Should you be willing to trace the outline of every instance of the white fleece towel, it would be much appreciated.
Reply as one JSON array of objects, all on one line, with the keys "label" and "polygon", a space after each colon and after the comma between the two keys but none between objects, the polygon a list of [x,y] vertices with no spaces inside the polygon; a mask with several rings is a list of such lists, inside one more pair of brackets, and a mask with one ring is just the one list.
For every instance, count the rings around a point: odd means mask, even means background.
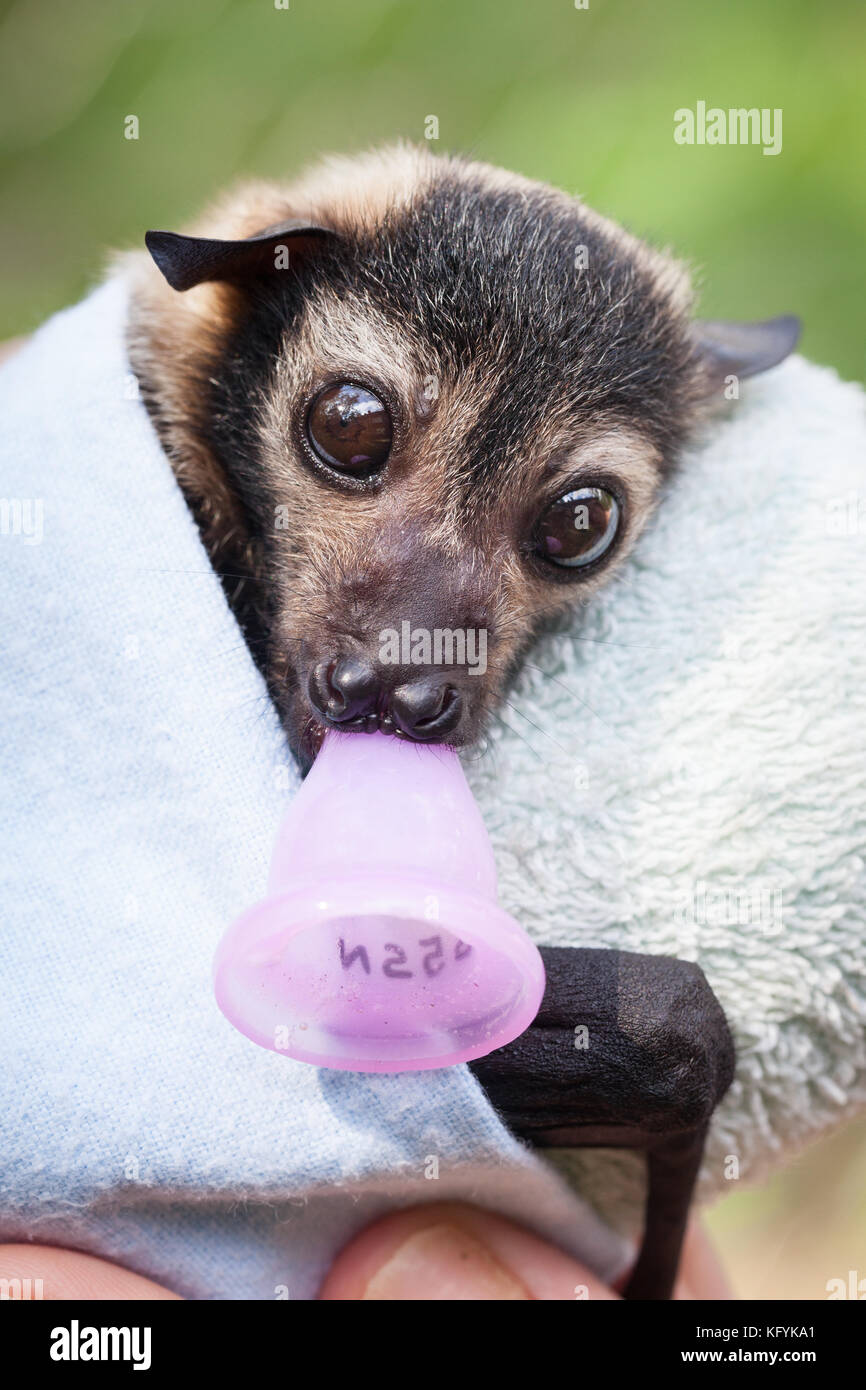
[{"label": "white fleece towel", "polygon": [[[7,690],[3,697],[7,784],[2,955],[11,1015],[0,1035],[11,1146],[4,1161],[0,1236],[65,1240],[109,1255],[198,1297],[272,1297],[276,1285],[308,1298],[337,1243],[383,1205],[456,1193],[518,1215],[611,1272],[623,1252],[500,1127],[466,1070],[383,1078],[314,1071],[245,1043],[214,1010],[209,975],[212,948],[229,919],[261,894],[273,828],[295,778],[277,724],[140,404],[124,395],[129,380],[120,342],[124,292],[116,283],[50,324],[0,376],[5,425],[0,498],[44,500],[43,537],[3,535]],[[753,384],[683,463],[649,531],[618,578],[562,631],[539,644],[486,750],[465,763],[498,853],[501,899],[540,942],[614,946],[699,960],[728,1014],[738,1047],[737,1078],[713,1128],[702,1182],[706,1195],[755,1172],[852,1112],[866,1094],[864,880],[866,544],[863,393],[798,358]],[[583,1153],[561,1161],[613,1223],[632,1221],[640,1163]],[[33,507],[19,511],[19,530],[39,528]],[[439,1181],[424,1179],[428,1155],[439,1158]]]}]

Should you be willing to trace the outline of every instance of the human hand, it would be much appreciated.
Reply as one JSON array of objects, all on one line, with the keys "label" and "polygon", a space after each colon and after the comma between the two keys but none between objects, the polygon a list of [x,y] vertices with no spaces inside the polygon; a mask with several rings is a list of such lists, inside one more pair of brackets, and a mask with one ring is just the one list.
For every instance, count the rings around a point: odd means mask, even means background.
[{"label": "human hand", "polygon": [[[539,1301],[616,1300],[621,1296],[579,1262],[528,1231],[498,1215],[457,1203],[424,1205],[391,1214],[372,1223],[344,1248],[327,1274],[318,1297],[325,1301]],[[30,1244],[0,1245],[0,1279],[41,1279],[44,1299],[103,1300],[176,1300],[180,1295],[106,1260],[71,1250]],[[708,1239],[696,1222],[687,1233],[675,1297],[682,1300],[730,1299],[732,1295]]]}]

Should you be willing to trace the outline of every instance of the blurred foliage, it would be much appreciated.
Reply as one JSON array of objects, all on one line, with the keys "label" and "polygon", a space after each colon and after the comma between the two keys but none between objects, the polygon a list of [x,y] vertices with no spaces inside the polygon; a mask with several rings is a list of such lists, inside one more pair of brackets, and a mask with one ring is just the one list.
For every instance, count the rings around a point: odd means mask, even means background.
[{"label": "blurred foliage", "polygon": [[842,1279],[846,1285],[866,1280],[866,1187],[862,1178],[866,1167],[866,1121],[861,1119],[806,1150],[759,1188],[734,1191],[709,1213],[706,1221],[738,1298],[827,1300],[830,1281]]},{"label": "blurred foliage", "polygon": [[[140,243],[145,227],[180,225],[239,173],[288,177],[321,152],[353,150],[399,136],[422,140],[426,115],[440,118],[439,148],[466,151],[575,191],[640,234],[672,247],[700,270],[703,313],[747,317],[795,310],[806,320],[805,352],[855,378],[864,376],[864,344],[858,314],[864,283],[864,128],[861,92],[864,52],[862,0],[834,0],[820,8],[806,0],[656,0],[590,0],[586,11],[565,0],[294,0],[284,10],[261,0],[0,0],[0,219],[1,335],[20,333],[80,294],[99,274],[109,248]],[[673,111],[700,101],[723,107],[783,108],[785,141],[778,157],[764,156],[759,146],[678,146],[673,139]],[[138,141],[124,139],[124,117],[135,114],[141,123]]]}]

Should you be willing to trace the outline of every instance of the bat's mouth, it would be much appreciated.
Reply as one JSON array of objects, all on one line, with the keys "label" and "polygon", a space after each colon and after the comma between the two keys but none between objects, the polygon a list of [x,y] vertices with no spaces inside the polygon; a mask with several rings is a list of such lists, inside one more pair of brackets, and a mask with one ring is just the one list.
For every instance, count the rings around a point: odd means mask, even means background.
[{"label": "bat's mouth", "polygon": [[341,732],[370,734],[381,733],[412,742],[449,742],[443,735],[450,732],[459,718],[459,696],[452,686],[445,689],[441,705],[433,715],[416,720],[410,728],[403,727],[385,700],[380,700],[376,708],[365,713],[349,718],[332,718],[317,716],[316,721],[323,730],[331,728]]}]

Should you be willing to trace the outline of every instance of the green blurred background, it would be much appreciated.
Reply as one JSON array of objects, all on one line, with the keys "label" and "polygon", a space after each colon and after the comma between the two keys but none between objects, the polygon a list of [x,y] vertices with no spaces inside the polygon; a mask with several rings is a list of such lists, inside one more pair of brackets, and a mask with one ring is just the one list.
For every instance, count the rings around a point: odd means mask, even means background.
[{"label": "green blurred background", "polygon": [[[262,0],[0,0],[0,338],[26,333],[51,312],[81,295],[101,272],[110,249],[140,244],[147,226],[179,226],[238,175],[290,176],[322,152],[356,150],[399,136],[422,141],[428,115],[439,117],[438,150],[462,150],[580,193],[594,206],[688,259],[698,271],[705,314],[749,318],[793,310],[805,319],[804,352],[855,379],[866,375],[863,332],[866,135],[862,95],[866,49],[863,0],[717,0],[713,4],[684,0],[591,0],[584,11],[563,0],[290,0],[286,10]],[[860,1125],[816,1148],[761,1190],[732,1194],[710,1217],[739,1293],[766,1298],[826,1298],[826,1280],[866,1269],[865,1127]],[[709,106],[783,108],[783,150],[778,157],[763,156],[760,146],[681,147],[673,141],[673,112],[700,100]],[[138,116],[140,139],[124,139],[124,121]]]},{"label": "green blurred background", "polygon": [[[700,270],[704,313],[747,317],[795,310],[805,319],[804,351],[853,378],[864,376],[864,124],[861,94],[866,50],[862,0],[722,0],[698,5],[694,0],[590,0],[586,11],[567,0],[293,0],[285,11],[265,0],[0,0],[1,335],[25,332],[51,311],[79,295],[99,272],[108,248],[140,243],[145,227],[179,225],[238,173],[289,176],[321,151],[357,149],[397,136],[423,140],[426,115],[440,118],[439,149],[463,150],[572,189],[637,232],[674,247]],[[673,111],[701,99],[711,106],[782,108],[784,143],[779,157],[765,157],[759,146],[678,147],[673,140]],[[141,122],[138,142],[124,139],[124,118],[133,113]]]}]

